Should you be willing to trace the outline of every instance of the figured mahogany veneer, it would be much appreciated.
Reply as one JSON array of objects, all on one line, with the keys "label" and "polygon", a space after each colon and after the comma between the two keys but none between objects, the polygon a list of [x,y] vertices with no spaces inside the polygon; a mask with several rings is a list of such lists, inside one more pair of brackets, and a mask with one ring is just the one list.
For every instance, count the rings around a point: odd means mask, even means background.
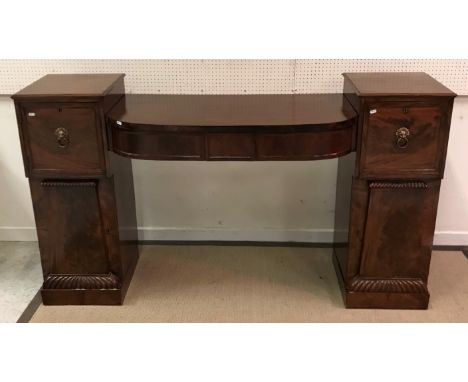
[{"label": "figured mahogany veneer", "polygon": [[[122,304],[138,259],[135,203],[131,162],[108,151],[105,124],[105,115],[124,94],[123,74],[58,75],[46,75],[13,96],[15,103],[26,175],[29,179],[44,277],[44,283],[41,291],[44,304]],[[66,139],[57,135],[57,129],[64,129],[67,133]]]},{"label": "figured mahogany veneer", "polygon": [[[56,174],[73,172],[85,175],[97,175],[105,173],[105,165],[104,146],[99,118],[99,110],[93,105],[88,105],[81,103],[52,103],[48,104],[24,103],[21,108],[21,116],[24,128],[23,132],[25,139],[28,143],[26,147],[29,164],[29,171],[33,174]],[[67,139],[59,146],[57,129],[64,129]]]},{"label": "figured mahogany veneer", "polygon": [[[353,308],[426,309],[430,298],[427,285],[441,179],[445,163],[454,93],[424,73],[344,73],[344,93],[359,115],[356,153],[339,159],[336,197],[334,262],[346,306]],[[403,130],[406,134],[398,135]]]},{"label": "figured mahogany veneer", "polygon": [[424,309],[428,307],[429,295],[427,284],[441,178],[444,170],[454,93],[425,73],[347,73],[345,77],[343,94],[273,95],[124,95],[123,74],[70,75],[48,75],[14,95],[25,169],[30,182],[44,277],[42,296],[45,304],[122,304],[138,258],[135,203],[131,159],[174,160],[309,160],[338,158],[335,217],[334,264],[346,306],[352,308]]},{"label": "figured mahogany veneer", "polygon": [[306,160],[338,157],[349,153],[354,147],[353,136],[356,119],[356,114],[347,100],[340,94],[316,94],[310,95],[127,95],[111,110],[108,118],[111,140],[111,149],[118,154],[138,159],[191,160]]},{"label": "figured mahogany veneer", "polygon": [[[400,177],[410,178],[419,177],[431,177],[435,178],[442,177],[445,163],[445,150],[448,140],[448,133],[446,117],[451,106],[447,103],[435,102],[406,102],[371,102],[368,107],[369,112],[364,115],[364,122],[363,143],[365,147],[362,152],[361,175],[366,178],[387,177],[385,178]],[[410,133],[408,137],[406,147],[399,147],[396,143],[396,131],[400,128],[407,128]]]}]

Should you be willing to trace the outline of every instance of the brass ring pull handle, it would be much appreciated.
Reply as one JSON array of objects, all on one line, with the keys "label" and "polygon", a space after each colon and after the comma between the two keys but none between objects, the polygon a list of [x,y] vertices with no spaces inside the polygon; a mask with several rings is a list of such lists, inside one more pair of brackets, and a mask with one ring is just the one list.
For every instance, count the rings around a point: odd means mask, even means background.
[{"label": "brass ring pull handle", "polygon": [[396,143],[397,147],[403,149],[407,147],[408,145],[410,133],[409,129],[405,127],[402,127],[396,130],[396,138],[397,136]]},{"label": "brass ring pull handle", "polygon": [[62,127],[60,127],[56,129],[54,134],[55,134],[59,148],[67,148],[69,144],[69,134],[67,129]]}]

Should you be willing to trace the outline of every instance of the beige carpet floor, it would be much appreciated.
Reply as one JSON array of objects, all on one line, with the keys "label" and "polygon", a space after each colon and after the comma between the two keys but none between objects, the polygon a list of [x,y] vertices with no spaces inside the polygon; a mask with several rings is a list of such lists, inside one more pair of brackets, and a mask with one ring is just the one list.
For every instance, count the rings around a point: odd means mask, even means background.
[{"label": "beige carpet floor", "polygon": [[152,246],[146,245],[141,247],[141,257],[123,306],[40,306],[30,322],[468,322],[468,261],[461,252],[444,252],[434,251],[429,282],[431,297],[429,309],[424,311],[392,310],[348,310],[344,308],[338,284],[332,264],[331,249],[287,247],[195,246]]}]

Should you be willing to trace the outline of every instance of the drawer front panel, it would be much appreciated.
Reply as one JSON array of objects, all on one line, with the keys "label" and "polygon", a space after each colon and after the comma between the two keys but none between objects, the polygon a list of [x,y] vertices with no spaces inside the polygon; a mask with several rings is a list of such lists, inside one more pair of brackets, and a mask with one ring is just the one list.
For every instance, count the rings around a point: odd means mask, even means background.
[{"label": "drawer front panel", "polygon": [[444,149],[448,135],[448,131],[444,131],[443,124],[443,109],[437,105],[431,105],[396,103],[385,105],[376,105],[370,106],[364,123],[363,142],[361,161],[361,176],[366,177],[426,177],[437,177],[441,176],[443,161],[445,154]]},{"label": "drawer front panel", "polygon": [[176,160],[199,160],[204,159],[204,136],[196,134],[163,133],[155,134],[143,134],[139,132],[132,132],[121,129],[113,129],[112,130],[112,148],[115,152],[128,157],[145,159]]},{"label": "drawer front panel", "polygon": [[258,159],[263,160],[308,160],[332,158],[347,154],[353,149],[352,133],[353,129],[343,129],[339,130],[307,133],[262,134],[257,136],[257,145]]},{"label": "drawer front panel", "polygon": [[244,159],[246,160],[255,158],[255,140],[253,134],[241,134],[209,134],[207,137],[207,159],[216,160],[239,160]]},{"label": "drawer front panel", "polygon": [[51,105],[27,105],[23,107],[23,122],[22,126],[29,158],[30,171],[42,173],[59,172],[74,174],[98,174],[104,172],[105,166],[103,152],[103,146],[99,120],[97,110],[91,106],[84,106],[79,104]]}]

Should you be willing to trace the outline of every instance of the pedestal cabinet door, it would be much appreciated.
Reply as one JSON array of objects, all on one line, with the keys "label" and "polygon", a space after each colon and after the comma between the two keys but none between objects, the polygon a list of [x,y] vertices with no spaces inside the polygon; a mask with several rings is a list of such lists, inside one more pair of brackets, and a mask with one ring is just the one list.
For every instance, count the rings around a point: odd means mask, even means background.
[{"label": "pedestal cabinet door", "polygon": [[428,274],[436,216],[440,181],[431,182],[369,182],[369,200],[360,269],[360,277],[381,279],[392,278],[416,278],[426,282]]},{"label": "pedestal cabinet door", "polygon": [[40,185],[42,197],[42,212],[36,209],[35,213],[48,213],[43,221],[44,227],[37,227],[46,231],[44,235],[47,241],[47,252],[46,256],[47,260],[48,273],[57,274],[106,274],[110,272],[105,236],[105,229],[102,220],[98,198],[97,181],[42,181]]}]

